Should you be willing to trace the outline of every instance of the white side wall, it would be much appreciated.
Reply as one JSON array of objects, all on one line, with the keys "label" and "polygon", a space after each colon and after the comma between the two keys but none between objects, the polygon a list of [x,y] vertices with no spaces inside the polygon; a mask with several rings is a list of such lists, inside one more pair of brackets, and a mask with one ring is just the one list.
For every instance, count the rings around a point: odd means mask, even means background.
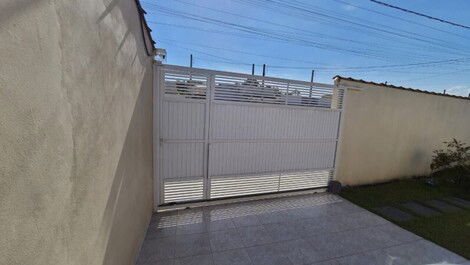
[{"label": "white side wall", "polygon": [[145,52],[139,17],[134,0],[82,0],[78,1],[40,0],[1,0],[0,5],[0,186],[0,264],[114,264],[132,264],[144,235],[152,210],[152,59]]},{"label": "white side wall", "polygon": [[337,169],[337,179],[347,185],[353,185],[383,182],[391,179],[429,174],[432,151],[442,146],[442,142],[455,138],[470,144],[470,100],[416,92],[346,80],[340,80],[339,85],[359,89],[347,90],[342,139],[342,144],[339,155],[339,163]]}]

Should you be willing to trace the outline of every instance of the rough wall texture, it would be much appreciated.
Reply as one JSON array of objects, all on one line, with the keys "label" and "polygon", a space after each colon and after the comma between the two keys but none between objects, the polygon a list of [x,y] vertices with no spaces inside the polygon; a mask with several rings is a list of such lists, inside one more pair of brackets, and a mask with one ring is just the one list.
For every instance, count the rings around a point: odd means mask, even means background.
[{"label": "rough wall texture", "polygon": [[132,264],[144,235],[152,210],[152,59],[146,55],[136,6],[134,0],[82,0],[78,1],[42,0],[1,0],[0,5],[0,181],[0,264]]},{"label": "rough wall texture", "polygon": [[343,184],[352,185],[381,182],[397,178],[429,174],[430,170],[429,165],[431,161],[433,150],[442,146],[442,142],[454,137],[470,144],[470,100],[449,97],[415,92],[345,80],[341,80],[339,84],[352,88],[358,88],[362,91],[352,89],[347,91],[345,118],[343,126],[343,137],[339,156],[337,177]]}]

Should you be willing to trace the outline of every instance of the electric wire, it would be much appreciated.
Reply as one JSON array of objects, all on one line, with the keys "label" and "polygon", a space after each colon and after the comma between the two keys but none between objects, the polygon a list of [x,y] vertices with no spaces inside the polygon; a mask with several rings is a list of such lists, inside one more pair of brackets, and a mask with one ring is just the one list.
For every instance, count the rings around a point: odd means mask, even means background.
[{"label": "electric wire", "polygon": [[372,2],[391,8],[395,9],[412,14],[423,17],[433,20],[443,23],[458,27],[460,27],[466,29],[470,29],[470,26],[468,26],[461,24],[457,23],[447,20],[435,17],[421,13],[407,9],[397,6],[393,5],[383,2],[375,0],[369,0]]}]

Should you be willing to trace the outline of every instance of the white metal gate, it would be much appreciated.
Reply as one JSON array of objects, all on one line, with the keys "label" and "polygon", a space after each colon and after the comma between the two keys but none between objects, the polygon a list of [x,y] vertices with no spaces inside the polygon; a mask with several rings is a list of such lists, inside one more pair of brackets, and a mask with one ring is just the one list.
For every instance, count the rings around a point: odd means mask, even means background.
[{"label": "white metal gate", "polygon": [[170,65],[158,65],[155,72],[156,122],[158,126],[155,131],[156,187],[156,195],[157,205],[175,202],[191,201],[322,187],[333,177],[344,91],[331,85],[193,68]]}]

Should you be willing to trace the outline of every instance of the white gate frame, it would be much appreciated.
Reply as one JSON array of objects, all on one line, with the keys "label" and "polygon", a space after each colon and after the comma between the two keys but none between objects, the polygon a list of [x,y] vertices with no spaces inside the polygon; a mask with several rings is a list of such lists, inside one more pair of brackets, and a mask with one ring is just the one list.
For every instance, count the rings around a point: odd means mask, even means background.
[{"label": "white gate frame", "polygon": [[[218,141],[209,139],[210,117],[211,105],[214,100],[215,75],[222,75],[238,77],[251,77],[259,79],[281,82],[293,82],[314,87],[325,87],[334,89],[338,93],[339,107],[334,111],[339,111],[339,121],[334,154],[333,168],[330,168],[333,172],[331,179],[336,180],[336,169],[339,159],[339,155],[341,151],[341,146],[344,122],[344,112],[347,100],[347,88],[341,86],[286,79],[245,74],[187,67],[172,65],[166,65],[156,62],[154,65],[153,88],[153,144],[154,188],[154,209],[157,210],[157,207],[163,203],[163,195],[161,191],[163,183],[162,170],[163,166],[162,155],[161,128],[162,112],[162,104],[164,96],[164,70],[168,69],[177,71],[188,72],[207,76],[207,90],[205,108],[204,143],[204,160],[203,164],[204,184],[204,199],[209,199],[210,187],[209,179],[211,175],[209,167],[209,150],[211,143]],[[231,102],[231,104],[249,105],[253,103]],[[309,107],[320,110],[331,110],[331,108],[323,108]],[[296,107],[289,106],[291,109]]]}]

